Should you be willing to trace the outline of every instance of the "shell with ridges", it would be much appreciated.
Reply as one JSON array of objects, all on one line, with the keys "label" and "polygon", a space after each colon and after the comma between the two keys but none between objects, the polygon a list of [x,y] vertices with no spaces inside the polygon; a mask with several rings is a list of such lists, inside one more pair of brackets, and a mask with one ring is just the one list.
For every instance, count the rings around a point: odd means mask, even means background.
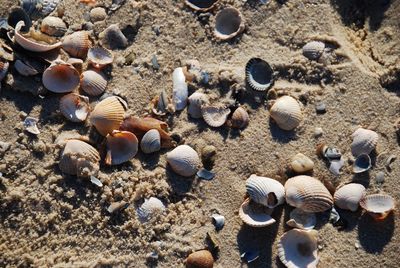
[{"label": "shell with ridges", "polygon": [[276,221],[275,219],[271,217],[271,216],[273,209],[267,207],[256,203],[252,201],[248,198],[241,205],[239,211],[239,216],[245,224],[246,224],[253,227],[264,227],[275,223]]},{"label": "shell with ridges", "polygon": [[303,46],[302,51],[304,56],[311,60],[317,60],[321,56],[324,51],[325,47],[325,45],[323,42],[317,41],[312,41],[310,42],[309,42]]},{"label": "shell with ridges", "polygon": [[214,127],[219,127],[223,125],[226,121],[231,110],[223,105],[216,105],[214,106],[206,106],[202,107],[202,115],[204,120],[209,126]]},{"label": "shell with ridges", "polygon": [[151,129],[144,135],[140,143],[141,150],[145,153],[147,154],[155,152],[160,150],[161,146],[161,142],[160,133],[155,129]]},{"label": "shell with ridges", "polygon": [[270,110],[270,115],[281,129],[286,130],[292,130],[298,126],[302,120],[303,117],[300,105],[297,100],[292,97],[288,96],[283,96],[276,100],[276,101],[273,105]]},{"label": "shell with ridges", "polygon": [[97,69],[100,69],[112,63],[114,58],[112,52],[102,47],[93,47],[88,50],[87,58],[88,62],[92,65]]},{"label": "shell with ridges", "polygon": [[77,88],[79,84],[79,74],[77,70],[71,65],[60,60],[56,60],[45,70],[42,76],[42,81],[44,86],[49,90],[56,93],[65,93],[70,92]]},{"label": "shell with ridges", "polygon": [[222,40],[227,40],[232,38],[236,36],[242,32],[245,28],[244,19],[240,11],[233,7],[229,7],[221,10],[216,14],[214,34],[217,39]]},{"label": "shell with ridges", "polygon": [[140,221],[143,222],[149,221],[151,217],[159,213],[162,213],[165,209],[165,207],[161,200],[158,200],[160,199],[153,197],[148,198],[150,199],[145,199],[144,203],[139,207],[136,210],[136,212]]},{"label": "shell with ridges", "polygon": [[107,85],[107,81],[104,75],[100,72],[99,72],[92,70],[87,70],[81,74],[80,83],[82,90],[86,93],[91,96],[97,96],[102,94],[106,89]]},{"label": "shell with ridges", "polygon": [[63,41],[62,42],[62,48],[72,56],[84,59],[86,56],[90,47],[91,47],[91,40],[90,40],[88,32],[84,31],[78,31],[64,37]]},{"label": "shell with ridges", "polygon": [[351,145],[351,150],[353,155],[357,157],[358,156],[362,154],[368,154],[372,152],[375,148],[378,142],[379,137],[377,133],[371,130],[366,129],[362,128],[358,128],[352,135],[353,141]]},{"label": "shell with ridges", "polygon": [[67,27],[63,20],[60,18],[51,16],[47,16],[49,17],[44,18],[41,24],[40,30],[44,33],[45,33],[51,36],[55,36],[59,37],[64,35],[67,31]]},{"label": "shell with ridges", "polygon": [[246,189],[251,199],[257,203],[261,204],[270,208],[273,208],[285,202],[285,190],[283,185],[279,182],[273,179],[259,176],[252,174],[246,181]]},{"label": "shell with ridges", "polygon": [[394,200],[391,196],[384,194],[373,194],[371,195],[367,195],[363,197],[360,201],[360,206],[364,209],[376,220],[382,220],[386,218],[389,214],[395,208],[395,204]]},{"label": "shell with ridges", "polygon": [[259,58],[251,58],[247,63],[245,68],[246,76],[246,81],[249,86],[253,89],[257,91],[265,91],[270,88],[273,82],[273,71],[269,63]]},{"label": "shell with ridges", "polygon": [[365,188],[363,185],[356,183],[350,183],[348,184],[343,186],[338,189],[334,194],[334,202],[336,206],[342,209],[350,210],[354,212],[358,209],[359,203],[362,198],[365,194]]},{"label": "shell with ridges", "polygon": [[34,52],[46,52],[57,48],[61,46],[61,42],[59,42],[52,44],[47,44],[39,43],[27,38],[20,34],[20,29],[26,24],[22,21],[18,22],[15,28],[15,34],[14,38],[17,43],[22,47],[27,50]]},{"label": "shell with ridges", "polygon": [[185,264],[187,268],[213,268],[214,260],[214,259],[210,251],[206,250],[201,250],[191,253],[185,260]]},{"label": "shell with ridges", "polygon": [[219,1],[220,0],[205,0],[207,1],[201,0],[185,0],[185,4],[191,8],[196,11],[205,12],[210,10],[214,8],[215,6]]},{"label": "shell with ridges", "polygon": [[132,159],[136,154],[138,150],[138,139],[132,132],[115,130],[107,136],[106,139],[106,143],[107,153],[105,161],[107,165],[118,165],[128,161]]},{"label": "shell with ridges", "polygon": [[167,154],[167,162],[176,173],[182,176],[189,177],[194,175],[197,171],[200,165],[200,159],[197,153],[194,149],[187,145],[180,145],[173,150]]},{"label": "shell with ridges", "polygon": [[189,96],[188,101],[189,101],[188,110],[188,114],[193,118],[197,119],[202,117],[202,113],[201,110],[202,106],[208,104],[209,102],[207,95],[203,93],[199,92],[194,92],[193,94]]},{"label": "shell with ridges", "polygon": [[69,120],[73,122],[80,122],[85,121],[88,115],[90,110],[88,97],[84,96],[75,93],[71,93],[62,97],[60,101],[60,110],[63,115]]},{"label": "shell with ridges", "polygon": [[231,125],[233,128],[237,128],[241,129],[246,127],[248,124],[249,120],[249,116],[247,112],[244,108],[240,107],[238,107],[233,113],[231,119]]}]

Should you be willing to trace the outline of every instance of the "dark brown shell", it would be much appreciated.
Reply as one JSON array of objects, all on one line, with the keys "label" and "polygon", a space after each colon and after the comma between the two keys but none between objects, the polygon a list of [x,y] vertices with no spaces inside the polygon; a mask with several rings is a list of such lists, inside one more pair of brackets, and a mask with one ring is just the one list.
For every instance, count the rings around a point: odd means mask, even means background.
[{"label": "dark brown shell", "polygon": [[212,268],[214,263],[214,260],[212,254],[207,250],[200,250],[189,255],[185,261],[186,267],[189,268]]}]

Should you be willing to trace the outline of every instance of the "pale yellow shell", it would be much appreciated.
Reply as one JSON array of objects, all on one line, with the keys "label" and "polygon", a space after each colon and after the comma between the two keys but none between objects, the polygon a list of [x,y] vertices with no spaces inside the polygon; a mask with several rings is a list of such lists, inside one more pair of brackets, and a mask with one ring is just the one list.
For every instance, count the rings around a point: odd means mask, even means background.
[{"label": "pale yellow shell", "polygon": [[232,38],[236,36],[242,32],[245,28],[245,24],[244,19],[240,11],[235,8],[231,7],[227,7],[219,11],[216,15],[215,22],[214,35],[217,39],[222,40],[227,40]]},{"label": "pale yellow shell", "polygon": [[84,31],[78,31],[66,36],[63,40],[62,43],[62,48],[69,54],[74,57],[82,58],[86,58],[87,53],[88,51],[91,46],[91,40],[90,40],[88,32]]},{"label": "pale yellow shell", "polygon": [[60,60],[56,60],[45,70],[42,76],[42,81],[44,86],[49,90],[56,93],[65,93],[70,92],[77,88],[79,84],[79,74],[77,70],[71,65]]},{"label": "pale yellow shell", "polygon": [[80,84],[83,91],[89,95],[92,96],[97,96],[102,94],[106,89],[107,85],[107,81],[104,75],[100,72],[99,72],[92,70],[87,70],[81,74]]},{"label": "pale yellow shell", "polygon": [[57,48],[61,46],[61,45],[60,41],[54,44],[45,44],[36,42],[21,35],[19,31],[26,24],[22,21],[18,22],[15,28],[15,42],[16,42],[22,47],[27,50],[34,52],[46,52]]},{"label": "pale yellow shell", "polygon": [[377,133],[371,130],[366,129],[362,128],[359,128],[352,134],[353,140],[351,147],[352,154],[357,157],[358,156],[362,154],[367,154],[367,155],[372,152],[375,148],[378,142],[379,137]]},{"label": "pale yellow shell", "polygon": [[271,217],[271,216],[273,209],[255,203],[249,199],[246,199],[241,205],[239,211],[239,216],[245,224],[246,224],[253,227],[264,227],[275,223],[276,221],[275,219]]},{"label": "pale yellow shell", "polygon": [[138,150],[138,140],[134,134],[130,132],[126,131],[122,131],[114,130],[111,134],[107,135],[106,143],[107,153],[106,160],[106,164],[111,165],[118,165],[128,161],[132,159],[136,154]]},{"label": "pale yellow shell", "polygon": [[189,177],[194,175],[197,171],[200,165],[200,159],[197,153],[194,149],[187,145],[180,145],[167,154],[167,162],[176,173],[182,176]]},{"label": "pale yellow shell", "polygon": [[365,194],[365,188],[363,185],[356,183],[350,183],[348,184],[343,186],[338,189],[334,194],[334,202],[336,206],[342,209],[350,210],[354,212],[358,209],[360,201]]},{"label": "pale yellow shell", "polygon": [[226,121],[230,113],[230,109],[222,105],[216,105],[214,106],[206,106],[202,107],[202,115],[204,120],[209,126],[214,127],[219,127],[223,125]]},{"label": "pale yellow shell", "polygon": [[281,129],[286,130],[292,130],[299,126],[302,120],[303,116],[300,105],[297,100],[292,97],[288,96],[283,96],[276,100],[276,101],[273,105],[270,110],[270,115]]},{"label": "pale yellow shell", "polygon": [[44,18],[41,24],[41,28],[40,28],[42,32],[47,34],[51,36],[55,36],[59,37],[64,35],[65,34],[67,30],[67,26],[61,18],[51,16],[47,16],[49,17]]},{"label": "pale yellow shell", "polygon": [[378,220],[382,220],[386,218],[389,214],[395,207],[395,203],[394,199],[390,196],[385,194],[374,194],[370,195],[367,195],[363,197],[360,201],[360,206],[368,212],[374,219]]},{"label": "pale yellow shell", "polygon": [[270,208],[273,208],[284,203],[285,201],[285,190],[283,185],[278,181],[270,178],[258,176],[253,173],[246,181],[246,188],[247,192],[252,200],[257,203],[261,204]]},{"label": "pale yellow shell", "polygon": [[73,122],[80,122],[85,121],[88,115],[90,110],[88,97],[84,96],[75,93],[71,93],[62,97],[60,101],[60,110],[63,115],[69,120]]}]

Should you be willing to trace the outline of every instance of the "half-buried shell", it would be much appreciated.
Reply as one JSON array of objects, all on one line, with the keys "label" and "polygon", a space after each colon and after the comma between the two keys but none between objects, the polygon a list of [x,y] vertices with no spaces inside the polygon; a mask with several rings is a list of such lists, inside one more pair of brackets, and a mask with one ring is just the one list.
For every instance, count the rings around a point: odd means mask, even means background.
[{"label": "half-buried shell", "polygon": [[71,65],[60,60],[56,60],[45,70],[42,76],[42,81],[44,86],[49,90],[56,93],[65,93],[70,92],[77,88],[79,84],[79,74],[77,70]]},{"label": "half-buried shell", "polygon": [[292,130],[298,126],[299,126],[302,120],[303,116],[300,105],[297,100],[292,97],[288,96],[283,96],[276,100],[276,101],[273,105],[270,110],[270,115],[281,129],[286,130]]},{"label": "half-buried shell", "polygon": [[311,60],[318,60],[321,56],[323,53],[325,48],[325,44],[323,42],[317,41],[311,41],[304,45],[302,49],[302,52],[304,56]]},{"label": "half-buried shell", "polygon": [[290,218],[286,223],[287,225],[293,227],[293,228],[306,229],[312,229],[315,227],[317,219],[315,214],[313,213],[306,212],[298,208],[293,209],[290,214]]},{"label": "half-buried shell", "polygon": [[356,183],[350,183],[348,184],[343,186],[338,189],[334,194],[334,202],[336,206],[342,209],[350,210],[354,212],[358,209],[360,200],[364,197],[365,193],[365,188],[363,185]]},{"label": "half-buried shell", "polygon": [[126,131],[121,131],[115,130],[106,137],[106,149],[107,151],[105,161],[106,165],[118,165],[128,161],[132,159],[136,154],[138,150],[138,140],[134,134],[130,132]]},{"label": "half-buried shell", "polygon": [[27,50],[34,52],[46,52],[57,48],[61,46],[61,42],[57,42],[53,44],[43,44],[27,38],[20,33],[21,28],[26,25],[23,21],[19,21],[21,22],[18,22],[15,28],[15,33],[14,40],[22,47]]},{"label": "half-buried shell", "polygon": [[219,1],[220,0],[185,0],[185,4],[191,8],[196,11],[205,12],[210,10],[214,8],[215,6]]},{"label": "half-buried shell", "polygon": [[200,165],[200,159],[197,153],[194,149],[187,145],[180,145],[167,154],[167,161],[173,170],[173,171],[182,176],[189,177],[194,175],[197,171]]},{"label": "half-buried shell", "polygon": [[151,129],[144,135],[140,143],[141,150],[145,153],[147,154],[155,152],[160,150],[161,148],[161,142],[160,133],[155,129]]},{"label": "half-buried shell", "polygon": [[275,223],[276,221],[275,219],[271,217],[271,216],[273,209],[267,207],[260,204],[254,203],[251,199],[247,198],[241,205],[239,211],[239,216],[242,220],[245,223],[250,226],[255,227],[264,227]]},{"label": "half-buried shell", "polygon": [[80,122],[85,121],[88,115],[90,110],[88,97],[84,96],[75,93],[71,93],[62,97],[60,101],[60,110],[63,115],[69,120],[73,122]]},{"label": "half-buried shell", "polygon": [[375,148],[378,142],[379,137],[377,133],[371,130],[366,129],[362,128],[359,128],[352,134],[353,140],[351,147],[352,154],[357,157],[358,156],[362,154],[370,154]]},{"label": "half-buried shell", "polygon": [[265,61],[259,58],[252,58],[247,62],[245,72],[246,70],[246,81],[249,86],[253,89],[257,91],[265,91],[271,87],[273,83],[273,71],[270,65]]},{"label": "half-buried shell", "polygon": [[221,10],[217,13],[215,20],[215,25],[214,34],[217,39],[222,40],[227,40],[232,38],[236,36],[242,32],[245,28],[244,18],[243,18],[241,13],[237,9],[232,7],[228,7]]},{"label": "half-buried shell", "polygon": [[158,214],[161,214],[165,209],[165,207],[161,200],[158,200],[160,199],[153,197],[148,198],[150,199],[145,199],[144,203],[139,207],[136,210],[137,215],[139,219],[141,222],[145,222],[149,220]]},{"label": "half-buried shell", "polygon": [[370,195],[367,195],[363,197],[360,201],[360,206],[364,209],[376,220],[382,220],[386,218],[395,207],[395,203],[393,198],[391,196],[384,194],[374,194]]},{"label": "half-buried shell", "polygon": [[92,70],[87,70],[81,74],[80,80],[80,84],[83,91],[89,95],[92,96],[97,96],[102,94],[106,89],[107,85],[107,81],[104,75],[100,72],[99,72]]},{"label": "half-buried shell", "polygon": [[203,106],[202,109],[202,115],[204,120],[209,126],[214,127],[219,127],[223,125],[226,121],[230,113],[230,109],[223,105],[211,105],[209,106]]},{"label": "half-buried shell", "polygon": [[206,250],[201,250],[191,253],[185,260],[185,266],[188,268],[213,268],[214,260],[214,259],[210,251]]},{"label": "half-buried shell", "polygon": [[257,203],[261,204],[270,208],[273,208],[285,202],[285,190],[283,185],[279,182],[273,179],[265,177],[257,176],[253,174],[246,180],[246,189],[251,199]]},{"label": "half-buried shell", "polygon": [[105,67],[107,65],[112,64],[114,58],[112,52],[102,47],[94,47],[90,48],[87,55],[87,59],[88,61],[93,67],[97,69],[101,69]]},{"label": "half-buried shell", "polygon": [[67,53],[73,57],[77,57],[82,59],[86,58],[88,51],[92,44],[90,39],[89,36],[88,32],[84,31],[78,31],[66,36],[63,40],[62,43],[62,47]]},{"label": "half-buried shell", "polygon": [[190,116],[191,117],[197,119],[202,117],[202,107],[203,105],[207,105],[209,102],[207,95],[203,93],[199,92],[194,92],[193,94],[189,96],[188,100],[189,102],[188,109],[188,113]]}]

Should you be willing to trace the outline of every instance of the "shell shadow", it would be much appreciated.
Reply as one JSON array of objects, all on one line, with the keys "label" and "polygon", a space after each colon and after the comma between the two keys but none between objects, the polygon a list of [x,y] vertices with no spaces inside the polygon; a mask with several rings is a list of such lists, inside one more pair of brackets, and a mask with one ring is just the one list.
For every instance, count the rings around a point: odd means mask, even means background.
[{"label": "shell shadow", "polygon": [[194,176],[187,178],[189,177],[184,177],[177,174],[173,171],[169,165],[167,165],[166,170],[166,177],[169,184],[173,190],[175,194],[182,195],[191,191],[194,183]]},{"label": "shell shadow", "polygon": [[359,209],[358,210],[354,212],[347,210],[345,210],[335,207],[336,210],[339,214],[341,218],[345,221],[346,225],[339,229],[341,231],[347,232],[351,232],[358,224],[358,221],[361,215],[362,211],[363,210]]},{"label": "shell shadow", "polygon": [[157,168],[159,164],[160,154],[160,153],[164,153],[163,150],[149,154],[146,154],[140,151],[136,154],[135,158],[137,158],[141,163],[143,167],[147,170],[153,170]]},{"label": "shell shadow", "polygon": [[294,130],[288,131],[280,129],[276,123],[271,119],[269,119],[269,127],[273,140],[278,142],[281,143],[288,143],[291,141],[296,139],[297,137],[296,133]]}]

